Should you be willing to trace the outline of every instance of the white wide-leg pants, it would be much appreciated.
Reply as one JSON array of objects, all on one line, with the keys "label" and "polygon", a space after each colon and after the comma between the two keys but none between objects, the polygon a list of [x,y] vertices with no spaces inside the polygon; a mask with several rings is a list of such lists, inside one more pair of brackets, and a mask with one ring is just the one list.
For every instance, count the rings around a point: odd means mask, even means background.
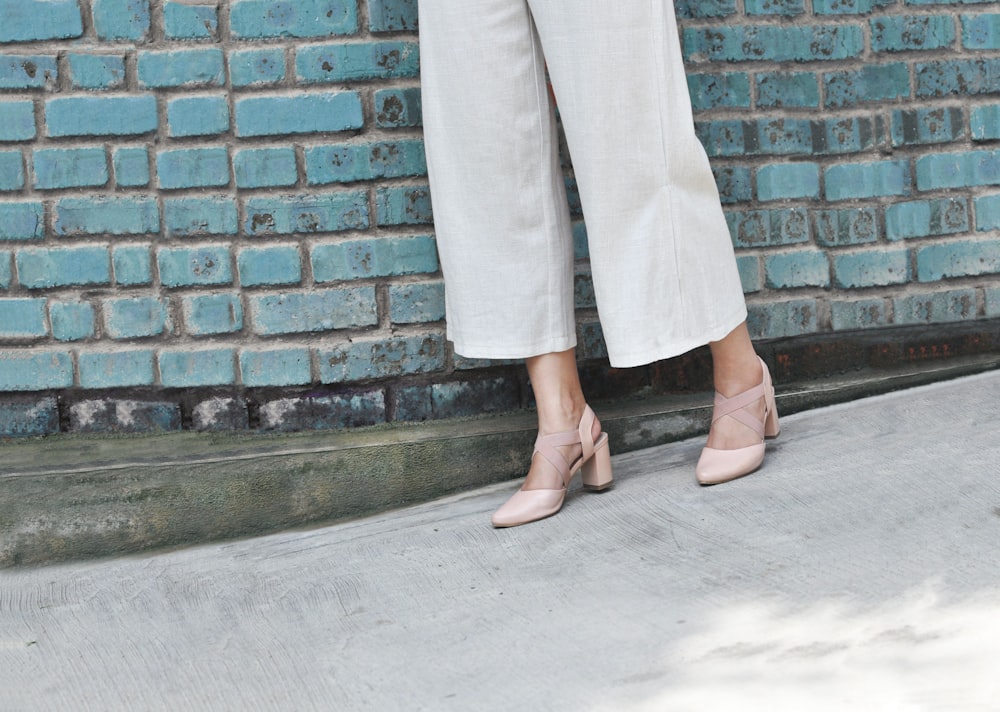
[{"label": "white wide-leg pants", "polygon": [[724,336],[746,319],[746,309],[729,233],[706,154],[696,137],[671,0],[419,0],[423,120],[436,233],[445,282],[448,337],[465,357],[521,358],[575,347],[573,246],[553,109],[546,86],[546,62],[564,127],[582,201],[599,315],[612,366],[635,366],[674,356]]}]

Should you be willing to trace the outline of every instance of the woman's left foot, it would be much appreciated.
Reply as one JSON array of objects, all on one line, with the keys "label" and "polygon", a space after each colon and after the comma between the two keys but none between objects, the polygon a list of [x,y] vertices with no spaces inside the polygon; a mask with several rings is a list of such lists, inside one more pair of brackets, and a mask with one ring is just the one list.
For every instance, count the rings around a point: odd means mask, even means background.
[{"label": "woman's left foot", "polygon": [[[714,405],[712,431],[708,439],[715,447],[705,446],[696,467],[696,476],[699,483],[705,485],[717,484],[741,477],[754,471],[762,464],[765,452],[764,438],[776,438],[780,431],[773,386],[766,364],[761,360],[762,380],[759,384],[730,398],[716,392]],[[734,441],[752,439],[751,445],[731,447]],[[727,432],[719,433],[723,426]],[[721,419],[728,418],[728,422]]]}]

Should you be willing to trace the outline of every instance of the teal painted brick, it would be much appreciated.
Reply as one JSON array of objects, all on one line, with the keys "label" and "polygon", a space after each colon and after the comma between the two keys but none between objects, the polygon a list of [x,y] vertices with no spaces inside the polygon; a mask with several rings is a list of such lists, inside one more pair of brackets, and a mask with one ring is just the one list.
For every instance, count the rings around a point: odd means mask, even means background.
[{"label": "teal painted brick", "polygon": [[819,165],[814,163],[776,163],[760,167],[757,171],[757,191],[758,199],[762,201],[802,198],[818,198],[820,189],[819,180]]},{"label": "teal painted brick", "polygon": [[197,96],[172,99],[167,102],[167,114],[170,137],[208,136],[222,134],[229,130],[230,117],[228,103],[225,96]]},{"label": "teal painted brick", "polygon": [[187,388],[218,385],[230,385],[235,383],[235,361],[236,355],[234,349],[204,349],[195,351],[185,350],[164,350],[157,355],[161,382],[164,387]]},{"label": "teal painted brick", "polygon": [[124,350],[119,349],[112,352],[84,352],[79,355],[80,386],[84,388],[96,389],[124,387],[148,386],[154,384],[154,352],[148,349]]},{"label": "teal painted brick", "polygon": [[372,277],[437,272],[438,262],[434,238],[428,236],[406,237],[392,237],[387,236],[371,239],[352,240],[313,246],[310,257],[315,282],[327,282]]},{"label": "teal painted brick", "polygon": [[239,363],[243,386],[250,387],[272,387],[310,384],[312,380],[310,350],[305,348],[287,348],[283,349],[255,350],[242,350],[239,355]]},{"label": "teal painted brick", "polygon": [[216,244],[197,247],[182,247],[160,248],[157,252],[157,262],[159,269],[161,283],[167,287],[232,284],[233,278],[229,246]]},{"label": "teal painted brick", "polygon": [[969,231],[968,205],[966,198],[956,198],[898,203],[888,206],[885,211],[886,235],[889,240],[896,240]]},{"label": "teal painted brick", "polygon": [[853,106],[868,102],[881,102],[910,97],[911,90],[909,68],[905,63],[867,65],[858,70],[824,73],[823,80],[827,107],[838,107]]},{"label": "teal painted brick", "polygon": [[984,58],[982,59],[967,59],[945,60],[922,63],[916,63],[914,67],[915,80],[915,94],[919,97],[935,97],[955,95],[974,95],[995,93],[1000,90],[1000,58]]},{"label": "teal painted brick", "polygon": [[842,253],[833,254],[834,285],[839,288],[859,288],[903,284],[910,281],[910,262],[909,251],[903,249]]},{"label": "teal painted brick", "polygon": [[812,6],[814,14],[819,15],[866,14],[872,11],[873,5],[872,0],[813,0]]},{"label": "teal painted brick", "polygon": [[55,388],[67,388],[73,385],[73,364],[71,355],[67,352],[15,350],[0,350],[0,391],[37,391]]},{"label": "teal painted brick", "polygon": [[211,39],[217,37],[218,25],[218,7],[213,5],[192,5],[187,3],[168,0],[163,5],[164,30],[167,39]]},{"label": "teal painted brick", "polygon": [[83,28],[81,10],[78,0],[0,0],[0,43],[17,42],[26,42],[76,38],[82,36]]},{"label": "teal painted brick", "polygon": [[165,190],[201,187],[214,187],[227,186],[230,182],[230,167],[228,153],[226,147],[208,147],[204,148],[175,149],[159,152],[156,158],[158,178],[160,187]]},{"label": "teal painted brick", "polygon": [[985,240],[981,241],[963,240],[953,240],[947,242],[924,246],[916,250],[916,269],[917,281],[928,282],[949,278],[994,274],[1000,272],[1000,240]]},{"label": "teal painted brick", "polygon": [[734,246],[740,248],[798,244],[810,241],[810,228],[806,211],[797,209],[788,210],[756,210],[727,212],[726,217]]},{"label": "teal painted brick", "polygon": [[20,285],[29,289],[42,289],[65,286],[110,284],[110,261],[107,247],[99,246],[28,248],[18,251],[15,257]]},{"label": "teal painted brick", "polygon": [[713,168],[713,173],[722,203],[727,204],[748,201],[752,198],[752,189],[751,172],[749,168],[744,166],[727,166]]},{"label": "teal painted brick", "polygon": [[229,14],[233,36],[244,39],[279,37],[311,38],[355,33],[358,28],[357,3],[344,0],[299,0],[293,3],[276,0],[233,0]]},{"label": "teal painted brick", "polygon": [[349,343],[340,344],[328,349],[318,349],[319,376],[322,383],[336,383],[360,381],[375,378],[384,378],[437,371],[445,366],[445,344],[443,336],[436,334],[421,335],[383,339],[356,339]]},{"label": "teal painted brick", "polygon": [[945,322],[963,321],[977,318],[976,294],[974,289],[959,289],[935,293],[898,297],[893,300],[894,322],[898,324],[933,324]]},{"label": "teal painted brick", "polygon": [[94,90],[122,88],[125,83],[125,69],[124,56],[120,55],[98,54],[70,54],[66,57],[68,61],[70,82],[72,87],[78,89],[89,89]]},{"label": "teal painted brick", "polygon": [[35,138],[36,133],[33,102],[29,100],[5,100],[0,102],[0,141],[23,141]]},{"label": "teal painted brick", "polygon": [[804,13],[805,9],[803,0],[744,0],[745,11],[748,16],[757,15],[769,15],[792,16],[798,15]]},{"label": "teal painted brick", "polygon": [[83,136],[102,136],[107,135],[120,136],[145,134],[156,130],[158,126],[156,99],[151,95],[133,96],[64,97],[47,100],[45,108],[45,117],[48,135],[52,137]]},{"label": "teal painted brick", "polygon": [[292,245],[242,248],[237,255],[237,263],[241,286],[246,287],[270,285],[298,284],[302,278],[301,260],[297,246]]},{"label": "teal painted brick", "polygon": [[970,161],[967,153],[953,153],[949,154],[936,154],[921,156],[916,162],[917,186],[919,190],[929,190],[943,188],[965,187],[973,184]]},{"label": "teal painted brick", "polygon": [[472,416],[484,413],[501,413],[520,409],[520,389],[516,379],[500,377],[488,379],[404,387],[395,391],[395,421],[415,421]]},{"label": "teal painted brick", "polygon": [[393,88],[377,90],[374,94],[376,126],[382,128],[422,127],[422,98],[419,88]]},{"label": "teal painted brick", "polygon": [[786,300],[775,303],[752,303],[748,305],[748,313],[747,326],[752,338],[757,339],[789,337],[818,332],[818,306],[815,300],[803,299],[801,300]]},{"label": "teal painted brick", "polygon": [[295,185],[299,179],[294,148],[289,147],[246,149],[238,151],[234,154],[233,167],[237,186],[241,188],[276,187]]},{"label": "teal painted brick", "polygon": [[758,145],[753,153],[776,154],[782,155],[793,154],[812,154],[814,144],[812,123],[808,119],[782,118],[760,120],[757,124],[756,132]]},{"label": "teal painted brick", "polygon": [[843,117],[813,122],[813,154],[841,154],[859,152],[872,148],[877,138],[880,139],[884,132],[881,117],[876,117],[874,123],[869,117]]},{"label": "teal painted brick", "polygon": [[825,252],[810,250],[786,253],[780,253],[767,256],[764,260],[767,286],[773,288],[818,287],[827,287],[830,283],[830,268],[828,259]]},{"label": "teal painted brick", "polygon": [[406,187],[378,187],[375,194],[376,216],[377,224],[381,226],[394,225],[415,225],[428,224],[432,222],[432,213],[429,189],[425,186],[408,186]]},{"label": "teal painted brick", "polygon": [[106,335],[115,340],[157,336],[170,329],[168,304],[166,300],[155,297],[124,297],[104,300],[103,309]]},{"label": "teal painted brick", "polygon": [[831,302],[831,323],[834,331],[844,331],[888,326],[891,322],[891,317],[885,299],[862,299],[860,300],[835,300]]},{"label": "teal painted brick", "polygon": [[377,320],[375,288],[370,286],[345,289],[315,290],[307,292],[296,292],[277,294],[255,295],[250,298],[250,307],[255,333],[262,335],[267,335],[316,332],[376,325]]},{"label": "teal painted brick", "polygon": [[22,189],[25,184],[25,178],[24,163],[22,155],[20,151],[0,151],[0,191],[13,191]]},{"label": "teal painted brick", "polygon": [[819,84],[815,74],[804,72],[764,72],[755,74],[757,105],[763,107],[819,107]]},{"label": "teal painted brick", "polygon": [[445,315],[444,282],[436,282],[389,285],[389,298],[390,318],[393,323],[402,324],[430,322],[443,320]]},{"label": "teal painted brick", "polygon": [[231,52],[228,57],[230,78],[233,86],[238,87],[273,84],[281,81],[285,75],[285,59],[283,51],[279,48],[268,48],[266,49],[236,50]]},{"label": "teal painted brick", "polygon": [[884,51],[891,52],[914,50],[933,50],[953,47],[955,40],[955,22],[950,14],[943,15],[917,15],[883,16],[869,20],[871,31],[871,43],[873,51],[878,52]]},{"label": "teal painted brick", "polygon": [[824,25],[820,24],[803,27],[768,25],[736,25],[707,28],[688,27],[683,30],[684,58],[694,62],[709,61],[716,62],[737,61],[770,61],[777,62],[848,59],[858,56],[864,50],[864,37],[860,27],[853,25]]},{"label": "teal painted brick", "polygon": [[990,318],[1000,316],[1000,287],[988,288],[984,290],[985,296],[985,317]]},{"label": "teal painted brick", "polygon": [[238,294],[199,294],[185,297],[182,301],[182,307],[187,333],[194,336],[211,335],[236,332],[243,329],[243,308]]},{"label": "teal painted brick", "polygon": [[89,338],[94,335],[95,319],[93,306],[87,302],[67,302],[55,301],[49,304],[49,317],[51,325],[52,335],[58,341],[74,341]]},{"label": "teal painted brick", "polygon": [[131,245],[121,245],[113,248],[112,255],[112,261],[116,285],[127,286],[148,285],[152,283],[152,266],[151,255],[149,246]]},{"label": "teal painted brick", "polygon": [[295,69],[297,81],[303,83],[339,82],[397,78],[416,78],[419,72],[419,56],[417,43],[402,41],[371,42],[310,46],[300,47],[296,53]]},{"label": "teal painted brick", "polygon": [[36,240],[44,237],[45,211],[43,203],[31,201],[17,202],[0,202],[0,240],[11,241]]},{"label": "teal painted brick", "polygon": [[984,141],[1000,139],[1000,105],[975,106],[970,109],[970,131],[972,139],[978,141]]},{"label": "teal painted brick", "polygon": [[693,109],[702,110],[720,107],[738,107],[749,108],[751,101],[750,83],[749,76],[745,73],[724,73],[720,74],[689,74],[687,78],[689,93]]},{"label": "teal painted brick", "polygon": [[0,339],[27,339],[47,336],[49,332],[45,317],[46,299],[22,298],[13,298],[9,299],[0,299]]},{"label": "teal painted brick", "polygon": [[574,277],[574,304],[577,309],[583,309],[596,308],[596,296],[594,290],[592,278],[590,274],[576,274]]},{"label": "teal painted brick", "polygon": [[23,400],[6,398],[0,404],[0,437],[35,437],[53,434],[59,432],[59,423],[58,402],[55,397],[45,397],[40,399]]},{"label": "teal painted brick", "polygon": [[140,187],[149,185],[150,181],[149,155],[147,149],[134,147],[116,149],[113,153],[112,160],[116,183],[122,187]]},{"label": "teal painted brick", "polygon": [[198,235],[235,235],[238,231],[238,214],[237,207],[231,197],[188,197],[164,199],[163,209],[165,230],[168,237],[186,237]]},{"label": "teal painted brick", "polygon": [[417,0],[367,0],[369,23],[369,29],[376,33],[383,32],[414,31],[418,30],[418,23]]},{"label": "teal painted brick", "polygon": [[989,195],[979,197],[974,200],[974,209],[977,231],[983,231],[1000,230],[1000,195]]},{"label": "teal painted brick", "polygon": [[726,17],[736,13],[736,0],[676,0],[676,10],[677,16],[683,18],[705,18]]},{"label": "teal painted brick", "polygon": [[159,210],[156,199],[151,197],[119,197],[101,196],[92,198],[62,198],[55,205],[55,232],[59,235],[81,235],[100,234],[123,235],[154,234],[159,232],[160,228]]},{"label": "teal painted brick", "polygon": [[334,132],[363,128],[363,118],[360,98],[357,92],[339,92],[313,93],[287,96],[267,96],[251,97],[237,100],[235,105],[236,133],[241,137],[268,136],[290,134]]},{"label": "teal painted brick", "polygon": [[[756,149],[756,127],[753,123],[735,120],[724,120],[720,121],[695,122],[696,135],[710,157],[729,156],[741,156]],[[749,133],[751,141],[746,140]]]},{"label": "teal painted brick", "polygon": [[154,51],[141,51],[138,55],[137,65],[139,82],[141,87],[156,88],[188,87],[201,85],[210,86],[222,86],[224,82],[224,55],[220,49],[212,48],[199,49]]},{"label": "teal painted brick", "polygon": [[65,148],[37,149],[33,151],[34,187],[41,190],[79,187],[94,187],[107,185],[110,176],[107,157],[104,148]]},{"label": "teal painted brick", "polygon": [[13,277],[12,261],[13,257],[13,253],[6,250],[0,250],[0,289],[7,289],[10,287]]},{"label": "teal painted brick", "polygon": [[950,142],[965,136],[964,110],[957,107],[935,107],[892,111],[891,137],[894,146],[917,145]]},{"label": "teal painted brick", "polygon": [[742,287],[742,291],[747,294],[751,293],[758,292],[763,288],[763,280],[759,256],[753,255],[739,255],[736,259],[737,265]]},{"label": "teal painted brick", "polygon": [[824,246],[836,246],[866,244],[876,241],[878,234],[878,224],[876,212],[873,208],[856,208],[852,209],[817,211],[815,223],[817,244]]},{"label": "teal painted brick", "polygon": [[1000,14],[984,13],[983,14],[967,15],[961,15],[962,31],[962,43],[965,48],[976,50],[993,50],[1000,49]]},{"label": "teal painted brick", "polygon": [[305,150],[305,160],[308,184],[317,185],[384,178],[426,175],[426,163],[422,141],[416,140],[399,141],[357,145],[349,144],[317,146]]},{"label": "teal painted brick", "polygon": [[581,221],[577,221],[572,224],[572,230],[574,250],[574,259],[579,260],[589,258],[589,246],[587,240],[587,236],[585,224]]},{"label": "teal painted brick", "polygon": [[827,200],[838,200],[890,196],[904,196],[910,194],[910,168],[906,160],[834,165],[825,170],[825,190]]},{"label": "teal painted brick", "polygon": [[93,16],[95,29],[100,40],[127,40],[140,41],[146,39],[150,31],[150,11],[149,0],[93,0]]},{"label": "teal painted brick", "polygon": [[302,233],[319,233],[368,228],[369,222],[367,194],[364,190],[313,195],[303,195],[287,197],[272,197],[250,198],[245,201],[246,222],[243,227],[247,234],[259,236],[270,235],[292,235]]},{"label": "teal painted brick", "polygon": [[56,57],[48,55],[34,55],[0,54],[0,89],[41,89],[50,86],[54,86],[57,76]]}]

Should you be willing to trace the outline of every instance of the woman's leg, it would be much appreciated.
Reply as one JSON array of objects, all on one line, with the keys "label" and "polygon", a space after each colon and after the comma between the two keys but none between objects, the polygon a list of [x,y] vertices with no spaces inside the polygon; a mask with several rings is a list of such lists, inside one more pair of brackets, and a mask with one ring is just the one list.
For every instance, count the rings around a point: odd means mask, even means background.
[{"label": "woman's leg", "polygon": [[[751,342],[745,321],[723,339],[709,344],[712,353],[715,390],[727,398],[732,398],[762,383],[763,368]],[[734,450],[759,443],[761,437],[749,427],[732,418],[721,418],[713,423],[707,442],[708,447],[721,450]],[[765,407],[764,397],[747,407],[749,412],[759,420],[764,421]]]}]

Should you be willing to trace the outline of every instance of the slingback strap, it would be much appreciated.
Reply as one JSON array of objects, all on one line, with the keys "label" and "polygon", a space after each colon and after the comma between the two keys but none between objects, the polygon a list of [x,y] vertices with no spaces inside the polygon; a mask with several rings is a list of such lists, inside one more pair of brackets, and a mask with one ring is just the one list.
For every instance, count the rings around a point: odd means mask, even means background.
[{"label": "slingback strap", "polygon": [[723,417],[728,415],[755,431],[759,436],[763,437],[766,424],[744,409],[765,396],[765,385],[762,383],[729,399],[718,392],[715,393],[713,417],[713,423]]},{"label": "slingback strap", "polygon": [[[592,432],[593,426],[596,416],[588,404],[585,409],[577,430],[566,431],[538,437],[535,443],[534,451],[542,455],[559,472],[565,487],[568,483],[574,466],[591,458],[595,451],[595,442]],[[556,448],[557,447],[580,444],[583,449],[582,455],[571,463],[567,462],[565,458]]]}]

